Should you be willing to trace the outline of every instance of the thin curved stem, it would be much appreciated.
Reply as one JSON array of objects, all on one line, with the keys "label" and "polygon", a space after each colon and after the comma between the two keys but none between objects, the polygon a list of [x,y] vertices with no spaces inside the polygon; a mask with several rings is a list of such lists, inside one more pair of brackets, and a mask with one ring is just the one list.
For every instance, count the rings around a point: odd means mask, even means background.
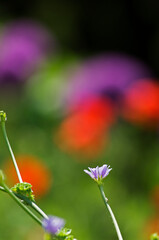
[{"label": "thin curved stem", "polygon": [[41,208],[37,207],[39,206],[37,205],[33,202],[31,202],[32,204],[31,203],[32,208],[33,208],[44,218],[48,219],[48,216],[43,212]]},{"label": "thin curved stem", "polygon": [[123,240],[123,238],[120,231],[117,221],[115,217],[111,208],[108,203],[108,199],[105,197],[105,193],[104,192],[103,187],[102,185],[98,185],[101,195],[105,205],[106,205],[107,208],[109,212],[113,222],[117,235],[119,240]]},{"label": "thin curved stem", "polygon": [[[36,203],[31,201],[31,200],[24,196],[20,194],[14,192],[10,190],[10,192],[11,192],[17,197],[21,200],[22,200],[31,207],[39,214],[44,218],[48,219],[48,217],[42,210],[42,209],[37,206]],[[5,190],[6,189],[0,186],[0,190],[6,193],[8,192]]]},{"label": "thin curved stem", "polygon": [[6,192],[6,190],[2,187],[0,185],[0,191]]},{"label": "thin curved stem", "polygon": [[[8,138],[5,126],[5,121],[2,121],[1,123],[3,134],[9,150],[14,166],[20,183],[24,183],[23,182],[18,166],[13,152]],[[18,195],[16,196],[23,200],[35,210],[44,218],[48,218],[48,216],[33,202],[23,196],[19,194],[15,194],[16,195]],[[0,190],[5,191],[5,189],[1,188],[0,189]],[[11,190],[10,193],[14,194],[13,192]]]},{"label": "thin curved stem", "polygon": [[22,203],[21,202],[10,190],[4,182],[1,183],[2,186],[5,190],[16,203],[29,215],[39,224],[42,225],[42,221],[31,211]]},{"label": "thin curved stem", "polygon": [[20,194],[15,193],[13,191],[13,194],[15,194],[17,197],[25,202],[31,207],[39,214],[44,218],[48,219],[48,217],[42,210],[42,209],[37,206],[35,202],[32,201],[26,197]]},{"label": "thin curved stem", "polygon": [[13,163],[18,177],[20,183],[23,183],[23,181],[18,167],[15,157],[10,144],[7,134],[5,126],[5,122],[2,121],[1,123],[3,134],[9,150]]}]

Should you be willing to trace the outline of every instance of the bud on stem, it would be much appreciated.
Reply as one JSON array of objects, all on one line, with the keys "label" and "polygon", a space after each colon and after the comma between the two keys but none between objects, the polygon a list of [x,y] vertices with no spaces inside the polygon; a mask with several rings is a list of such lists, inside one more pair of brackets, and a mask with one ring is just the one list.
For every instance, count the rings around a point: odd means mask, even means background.
[{"label": "bud on stem", "polygon": [[4,111],[0,111],[0,120],[1,122],[5,122],[7,119],[6,113]]}]

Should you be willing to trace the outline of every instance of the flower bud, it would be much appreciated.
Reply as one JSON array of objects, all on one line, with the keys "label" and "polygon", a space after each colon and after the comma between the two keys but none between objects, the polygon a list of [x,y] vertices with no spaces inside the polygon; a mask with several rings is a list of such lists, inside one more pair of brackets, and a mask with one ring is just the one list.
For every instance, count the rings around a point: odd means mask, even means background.
[{"label": "flower bud", "polygon": [[5,122],[7,119],[6,113],[4,111],[0,111],[0,120],[1,122]]}]

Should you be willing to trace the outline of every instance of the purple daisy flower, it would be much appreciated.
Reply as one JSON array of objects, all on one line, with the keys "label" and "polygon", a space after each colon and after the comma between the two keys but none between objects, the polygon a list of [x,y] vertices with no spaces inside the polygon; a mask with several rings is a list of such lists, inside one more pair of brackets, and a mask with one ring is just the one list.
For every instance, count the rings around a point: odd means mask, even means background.
[{"label": "purple daisy flower", "polygon": [[112,169],[113,168],[109,168],[111,167],[105,164],[103,166],[99,167],[97,166],[96,168],[92,168],[88,167],[88,169],[91,171],[85,170],[83,171],[88,174],[91,178],[98,182],[100,181],[107,176]]},{"label": "purple daisy flower", "polygon": [[47,232],[53,235],[57,234],[60,229],[64,227],[65,223],[64,219],[54,216],[49,216],[49,218],[47,219],[43,219],[42,225],[46,232]]},{"label": "purple daisy flower", "polygon": [[13,22],[5,26],[5,28],[1,30],[0,39],[0,82],[13,81],[21,81],[26,79],[37,67],[42,60],[43,60],[50,50],[51,43],[49,33],[39,25],[33,22],[27,20],[25,21]]}]

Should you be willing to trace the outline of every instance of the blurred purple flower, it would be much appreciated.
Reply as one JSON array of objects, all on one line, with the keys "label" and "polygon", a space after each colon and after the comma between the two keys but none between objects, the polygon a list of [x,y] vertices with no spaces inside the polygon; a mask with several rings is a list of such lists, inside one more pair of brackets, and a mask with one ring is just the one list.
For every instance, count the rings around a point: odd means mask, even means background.
[{"label": "blurred purple flower", "polygon": [[49,218],[47,219],[43,219],[42,225],[46,232],[51,233],[49,234],[55,235],[60,229],[64,227],[65,223],[65,221],[61,218],[54,216],[49,216]]},{"label": "blurred purple flower", "polygon": [[70,78],[71,79],[66,98],[69,104],[71,104],[73,98],[73,102],[76,103],[95,95],[106,95],[112,98],[118,98],[129,85],[133,82],[139,79],[151,76],[150,70],[143,63],[136,59],[122,54],[113,53],[111,54],[107,54],[95,57],[85,62],[78,68],[74,72]]},{"label": "blurred purple flower", "polygon": [[30,21],[23,21],[21,22],[14,22],[8,25],[1,31],[0,42],[0,82],[11,81],[15,80],[16,81],[21,81],[26,79],[35,69],[41,61],[45,57],[49,50],[51,45],[50,37],[47,31],[41,27],[41,26]]},{"label": "blurred purple flower", "polygon": [[95,168],[89,168],[89,167],[87,168],[91,171],[85,170],[83,171],[88,174],[91,178],[98,182],[99,181],[100,181],[107,176],[108,176],[109,172],[112,170],[109,165],[104,164],[103,166],[99,167],[98,166]]}]

